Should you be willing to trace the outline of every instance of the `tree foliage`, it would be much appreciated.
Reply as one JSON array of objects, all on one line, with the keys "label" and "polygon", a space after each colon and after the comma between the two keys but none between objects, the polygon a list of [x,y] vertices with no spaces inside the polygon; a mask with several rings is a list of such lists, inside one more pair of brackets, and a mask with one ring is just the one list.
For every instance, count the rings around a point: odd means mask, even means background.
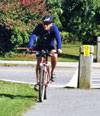
[{"label": "tree foliage", "polygon": [[63,13],[61,17],[61,20],[64,30],[70,33],[70,37],[75,39],[72,40],[76,41],[74,40],[82,41],[83,43],[92,44],[95,42],[94,38],[100,34],[99,27],[97,26],[100,26],[96,24],[97,21],[99,25],[100,23],[98,22],[99,20],[95,17],[100,16],[100,14],[97,15],[96,10],[99,11],[94,7],[93,0],[66,0],[68,1],[64,0],[63,0],[62,9],[63,9]]},{"label": "tree foliage", "polygon": [[[3,38],[0,41],[0,43],[3,43],[4,39],[9,40],[12,45],[9,49],[6,44],[4,48],[1,44],[1,48],[5,49],[4,50],[4,51],[8,51],[15,48],[16,47],[20,46],[24,46],[28,43],[30,34],[37,23],[41,22],[41,20],[42,16],[46,14],[47,12],[45,4],[45,0],[0,0],[0,17],[1,15],[0,19],[1,31],[3,28],[3,33],[0,33],[0,38]],[[5,33],[8,33],[8,31],[10,32],[8,37],[7,35],[5,39]]]},{"label": "tree foliage", "polygon": [[64,42],[71,42],[80,41],[85,44],[94,44],[96,41],[97,36],[100,36],[100,0],[0,0],[0,53],[7,52],[14,49],[15,47],[22,46],[27,46],[28,44],[29,38],[31,33],[36,25],[41,22],[41,18],[46,14],[51,14],[54,18],[54,22],[58,27],[61,32],[62,40],[64,40]]},{"label": "tree foliage", "polygon": [[54,18],[54,20],[55,26],[56,24],[61,31],[63,27],[62,28],[62,24],[60,20],[60,16],[61,16],[63,12],[62,9],[62,0],[47,0],[48,2],[47,1],[47,6],[51,12],[51,13]]}]

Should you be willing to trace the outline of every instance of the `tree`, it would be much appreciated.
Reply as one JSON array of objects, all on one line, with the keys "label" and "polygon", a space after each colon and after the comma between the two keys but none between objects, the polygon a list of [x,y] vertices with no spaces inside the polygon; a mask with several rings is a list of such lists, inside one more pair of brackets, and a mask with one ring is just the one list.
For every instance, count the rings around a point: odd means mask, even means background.
[{"label": "tree", "polygon": [[[95,13],[95,8],[93,2],[93,0],[73,0],[75,1],[71,0],[64,0],[62,6],[63,13],[61,17],[61,21],[63,26],[63,29],[67,32],[69,32],[73,41],[82,41],[84,43],[89,44],[87,43],[92,44],[94,41],[94,36],[95,38],[94,30],[95,26],[96,26],[94,21]],[[74,36],[74,40],[73,38]]]},{"label": "tree", "polygon": [[[41,22],[41,17],[42,19],[43,15],[47,14],[49,11],[45,10],[47,9],[45,5],[45,1],[47,0],[0,0],[0,24],[4,29],[5,27],[5,29],[4,33],[0,33],[0,36],[2,36],[2,39],[0,39],[0,42],[1,44],[3,40],[4,42],[5,36],[3,36],[6,33],[10,32],[10,37],[8,36],[6,36],[6,40],[10,39],[9,40],[11,44],[12,42],[11,46],[13,47],[7,48],[3,48],[5,52],[11,50],[11,48],[14,49],[16,47],[21,46],[25,46],[27,43],[28,45],[29,37],[33,29],[37,24]],[[7,42],[6,45],[4,46],[7,46]]]},{"label": "tree", "polygon": [[54,18],[54,22],[56,26],[57,25],[60,30],[61,32],[63,27],[62,26],[62,24],[60,20],[60,16],[62,15],[62,11],[63,13],[61,6],[62,8],[62,0],[47,0],[46,5]]}]

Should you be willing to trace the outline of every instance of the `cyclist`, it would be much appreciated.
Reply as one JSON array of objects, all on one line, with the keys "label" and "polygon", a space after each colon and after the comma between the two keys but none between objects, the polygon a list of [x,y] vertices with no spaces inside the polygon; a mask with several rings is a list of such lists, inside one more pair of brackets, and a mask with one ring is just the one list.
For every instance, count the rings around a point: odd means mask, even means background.
[{"label": "cyclist", "polygon": [[[53,24],[53,17],[49,15],[45,15],[42,19],[42,23],[37,25],[35,29],[33,31],[32,35],[30,36],[29,45],[29,50],[31,50],[34,46],[34,40],[38,37],[36,44],[36,51],[39,51],[43,49],[46,50],[53,52],[58,52],[58,54],[62,53],[61,41],[61,37],[58,29],[56,25]],[[54,81],[55,79],[55,73],[54,71],[56,66],[57,58],[57,54],[53,54],[55,55],[51,56],[51,81]],[[38,86],[39,74],[39,65],[41,61],[41,58],[40,60],[39,56],[37,56],[36,74],[37,84],[35,85],[35,89],[38,90]]]}]

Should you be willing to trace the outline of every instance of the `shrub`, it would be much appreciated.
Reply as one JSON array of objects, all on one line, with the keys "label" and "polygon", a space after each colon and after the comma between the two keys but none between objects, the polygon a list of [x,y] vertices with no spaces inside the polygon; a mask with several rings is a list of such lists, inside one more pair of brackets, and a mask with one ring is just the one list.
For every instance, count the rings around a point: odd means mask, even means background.
[{"label": "shrub", "polygon": [[[1,34],[0,32],[0,37],[2,37],[2,40],[0,40],[0,44],[3,43],[3,44],[0,49],[1,51],[8,52],[10,50],[14,49],[15,47],[22,46],[26,46],[28,43],[30,34],[32,33],[33,29],[37,24],[41,22],[41,18],[44,17],[42,16],[48,13],[46,9],[45,2],[47,0],[0,0],[0,24],[3,30]],[[7,49],[7,46],[11,46],[9,47]],[[3,29],[4,28],[6,29]]]}]

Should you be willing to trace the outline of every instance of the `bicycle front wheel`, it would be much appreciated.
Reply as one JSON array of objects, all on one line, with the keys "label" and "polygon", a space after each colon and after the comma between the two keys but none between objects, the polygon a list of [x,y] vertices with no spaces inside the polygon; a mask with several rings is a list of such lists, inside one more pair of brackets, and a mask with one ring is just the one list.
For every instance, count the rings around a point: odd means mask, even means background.
[{"label": "bicycle front wheel", "polygon": [[42,102],[44,98],[45,90],[45,84],[44,83],[45,79],[44,81],[45,76],[45,72],[43,67],[41,67],[40,70],[40,78],[39,91],[39,101]]}]

